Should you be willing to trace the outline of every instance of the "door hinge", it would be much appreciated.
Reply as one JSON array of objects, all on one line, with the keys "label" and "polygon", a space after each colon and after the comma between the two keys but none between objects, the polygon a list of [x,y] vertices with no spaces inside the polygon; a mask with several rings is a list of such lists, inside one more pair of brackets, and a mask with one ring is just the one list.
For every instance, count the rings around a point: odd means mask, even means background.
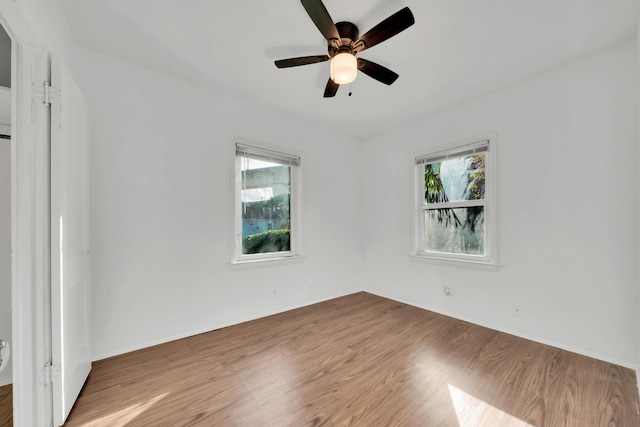
[{"label": "door hinge", "polygon": [[49,82],[44,81],[41,86],[33,85],[33,96],[47,106],[51,106],[51,102],[58,99],[60,95],[60,89],[56,87],[51,86]]},{"label": "door hinge", "polygon": [[59,376],[59,370],[56,366],[49,362],[44,366],[40,376],[40,383],[45,386],[52,384]]}]

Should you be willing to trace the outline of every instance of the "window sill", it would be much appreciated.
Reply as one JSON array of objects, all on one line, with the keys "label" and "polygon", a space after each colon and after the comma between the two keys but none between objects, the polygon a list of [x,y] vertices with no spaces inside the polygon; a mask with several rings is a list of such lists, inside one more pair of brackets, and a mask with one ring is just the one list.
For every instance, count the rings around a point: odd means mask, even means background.
[{"label": "window sill", "polygon": [[496,263],[465,260],[457,259],[433,257],[423,255],[409,254],[410,259],[415,262],[423,263],[427,263],[452,267],[457,267],[464,268],[487,271],[498,271],[500,266]]},{"label": "window sill", "polygon": [[294,264],[304,262],[307,257],[300,255],[291,256],[274,258],[247,260],[237,261],[239,260],[233,260],[229,263],[231,270],[239,270],[256,268],[269,267],[281,265]]}]

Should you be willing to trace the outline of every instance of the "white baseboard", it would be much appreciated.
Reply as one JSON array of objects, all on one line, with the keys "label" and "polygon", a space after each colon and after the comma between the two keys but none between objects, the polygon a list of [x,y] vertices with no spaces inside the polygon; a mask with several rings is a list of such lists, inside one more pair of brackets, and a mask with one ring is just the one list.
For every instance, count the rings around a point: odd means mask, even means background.
[{"label": "white baseboard", "polygon": [[290,306],[280,309],[259,314],[259,315],[214,325],[185,333],[166,337],[137,345],[120,349],[115,351],[92,355],[92,360],[96,361],[142,349],[156,345],[162,344],[196,335],[231,326],[281,313],[315,304],[337,298],[357,293],[362,291],[358,291],[343,293],[324,298],[303,303],[304,304]]},{"label": "white baseboard", "polygon": [[557,348],[617,365],[627,368],[635,370],[637,378],[640,371],[640,366],[635,362],[606,355],[581,348],[532,335],[493,324],[464,316],[455,315],[442,310],[408,301],[381,293],[365,290],[365,292],[402,303],[443,315],[449,317],[467,322],[511,335]]}]

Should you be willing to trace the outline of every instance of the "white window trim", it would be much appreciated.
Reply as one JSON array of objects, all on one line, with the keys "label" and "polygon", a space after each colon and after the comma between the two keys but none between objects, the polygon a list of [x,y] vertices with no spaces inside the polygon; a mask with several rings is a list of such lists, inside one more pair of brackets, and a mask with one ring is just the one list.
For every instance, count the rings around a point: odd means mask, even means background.
[{"label": "white window trim", "polygon": [[[412,261],[442,265],[492,271],[499,270],[498,258],[497,203],[497,178],[497,133],[493,132],[438,146],[411,154],[411,177],[412,181],[411,206],[412,217],[411,242],[409,256]],[[423,206],[422,202],[424,181],[423,173],[416,164],[416,160],[422,157],[434,157],[439,155],[463,153],[467,148],[487,140],[489,147],[486,156],[485,201],[481,202],[485,207],[485,256],[462,254],[427,252],[423,251],[420,246],[423,229],[422,218]],[[450,206],[456,202],[452,202],[446,205]],[[470,205],[467,200],[465,206]]]},{"label": "white window trim", "polygon": [[[232,270],[296,263],[302,262],[306,258],[302,252],[302,222],[301,218],[302,200],[302,156],[300,152],[291,149],[251,140],[236,136],[231,136],[230,151],[231,177],[231,234],[230,239],[231,255],[230,266]],[[300,158],[300,165],[291,169],[291,208],[290,212],[291,230],[290,238],[291,250],[284,252],[276,252],[261,254],[242,254],[242,222],[239,215],[241,208],[241,194],[239,190],[241,186],[240,161],[236,154],[236,144],[240,144]]]}]

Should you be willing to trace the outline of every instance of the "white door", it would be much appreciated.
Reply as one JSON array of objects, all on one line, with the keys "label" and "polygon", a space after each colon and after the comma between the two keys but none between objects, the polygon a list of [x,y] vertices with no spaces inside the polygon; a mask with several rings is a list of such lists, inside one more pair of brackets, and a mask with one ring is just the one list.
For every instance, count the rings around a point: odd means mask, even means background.
[{"label": "white door", "polygon": [[[11,153],[10,130],[10,126],[3,124],[5,122],[0,113],[0,387],[12,383],[12,371],[10,351],[12,339],[11,320],[11,204]],[[0,97],[0,101],[4,104],[10,104],[10,99],[6,101]],[[7,340],[3,347],[2,339]]]},{"label": "white door", "polygon": [[89,269],[89,194],[88,123],[86,104],[80,91],[64,64],[54,56],[51,65],[52,86],[51,111],[51,252],[52,350],[53,405],[54,425],[61,426],[65,421],[91,370]]}]

